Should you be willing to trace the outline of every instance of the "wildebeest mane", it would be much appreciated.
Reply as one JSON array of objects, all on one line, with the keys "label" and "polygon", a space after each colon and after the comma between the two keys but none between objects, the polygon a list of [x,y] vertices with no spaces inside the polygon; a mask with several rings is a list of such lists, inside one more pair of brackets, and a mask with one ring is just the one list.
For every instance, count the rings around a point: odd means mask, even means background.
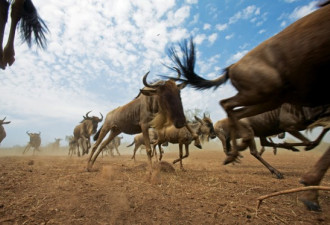
[{"label": "wildebeest mane", "polygon": [[188,41],[186,40],[179,44],[180,49],[183,54],[182,59],[178,56],[177,52],[173,46],[168,49],[168,54],[169,58],[173,61],[180,70],[181,74],[188,80],[177,78],[171,78],[180,81],[187,81],[187,83],[191,85],[195,88],[200,90],[207,89],[213,87],[215,89],[225,82],[229,79],[228,72],[229,67],[225,69],[223,76],[214,80],[206,80],[195,73],[194,70],[196,59],[195,48],[192,37],[190,38],[189,47],[188,49]]},{"label": "wildebeest mane", "polygon": [[45,34],[49,31],[46,24],[45,23],[39,16],[36,9],[31,0],[25,0],[24,3],[22,13],[22,18],[20,22],[20,31],[22,40],[27,42],[28,46],[31,47],[32,43],[32,33],[33,33],[35,40],[36,43],[38,47],[45,48],[46,46],[46,39]]}]

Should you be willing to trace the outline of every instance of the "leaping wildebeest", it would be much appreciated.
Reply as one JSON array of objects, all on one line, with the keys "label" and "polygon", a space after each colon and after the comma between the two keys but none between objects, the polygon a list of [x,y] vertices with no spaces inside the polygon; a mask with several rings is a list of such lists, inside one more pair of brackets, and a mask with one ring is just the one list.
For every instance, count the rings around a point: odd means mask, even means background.
[{"label": "leaping wildebeest", "polygon": [[38,133],[30,133],[27,131],[26,133],[29,135],[30,139],[30,140],[24,150],[23,153],[24,154],[29,150],[31,149],[29,148],[33,148],[33,155],[34,155],[36,150],[39,151],[40,151],[39,148],[41,144],[40,132]]},{"label": "leaping wildebeest", "polygon": [[[329,119],[330,117],[330,110],[329,106],[305,107],[297,106],[286,103],[274,110],[269,111],[250,117],[244,118],[239,120],[240,125],[251,132],[253,136],[261,138],[260,139],[261,146],[267,146],[277,148],[283,148],[295,151],[300,151],[294,147],[297,146],[305,146],[305,150],[310,150],[316,147],[321,141],[324,136],[329,130],[326,126],[316,140],[311,141],[298,131],[307,130],[312,124],[317,123],[318,120]],[[226,155],[229,155],[231,151],[230,140],[230,127],[228,118],[225,118],[216,122],[214,126],[215,131],[218,137],[221,141]],[[283,178],[282,174],[266,162],[262,157],[258,158],[258,153],[255,142],[252,146],[244,140],[236,146],[240,151],[244,150],[248,147],[250,147],[250,153],[254,156],[268,168],[271,173],[276,175],[279,178]],[[302,141],[299,143],[271,143],[267,141],[267,137],[283,133],[286,132]],[[236,136],[240,137],[240,133]]]},{"label": "leaping wildebeest", "polygon": [[[249,52],[237,62],[226,68],[223,75],[213,80],[208,80],[201,77],[194,72],[195,60],[195,48],[192,38],[189,47],[187,41],[181,45],[183,56],[181,60],[173,47],[169,51],[170,56],[181,71],[183,76],[185,77],[184,81],[198,89],[207,89],[212,87],[216,88],[223,84],[230,79],[233,86],[237,89],[238,93],[234,96],[220,101],[221,105],[227,113],[230,122],[233,147],[231,154],[225,159],[225,164],[235,161],[238,155],[236,140],[239,132],[242,139],[249,141],[249,146],[253,145],[253,135],[247,130],[242,127],[238,121],[243,118],[250,117],[271,110],[278,108],[282,103],[288,103],[305,106],[318,106],[330,104],[330,100],[328,92],[329,85],[330,63],[330,21],[329,17],[330,13],[330,1],[326,1],[321,8],[298,20],[277,34],[260,44]],[[312,203],[316,199],[311,199]],[[307,184],[311,183],[304,181]]]},{"label": "leaping wildebeest", "polygon": [[[92,167],[101,151],[110,143],[112,139],[121,133],[132,134],[143,133],[145,144],[150,165],[152,164],[151,159],[151,152],[150,141],[148,133],[148,129],[152,126],[153,127],[160,128],[168,124],[174,124],[175,127],[180,128],[186,126],[186,117],[185,119],[180,93],[181,89],[185,87],[185,84],[183,83],[177,85],[173,79],[155,82],[152,84],[147,83],[148,71],[143,78],[143,83],[145,87],[141,89],[137,97],[125,105],[117,108],[109,112],[106,117],[103,125],[94,136],[95,143],[92,148],[88,161],[87,170],[91,170]],[[110,133],[107,139],[102,141],[109,131]]]},{"label": "leaping wildebeest", "polygon": [[[14,43],[16,28],[20,21],[20,31],[23,41],[26,41],[29,47],[31,46],[32,42],[32,33],[34,36],[34,41],[40,48],[45,48],[46,44],[46,39],[45,35],[48,31],[47,27],[43,20],[40,18],[36,9],[31,0],[0,0],[0,68],[5,69],[8,63],[9,67],[14,63],[15,59]],[[7,22],[9,11],[9,7],[11,3],[11,22],[8,40],[4,49],[3,47],[3,42],[5,27]]]},{"label": "leaping wildebeest", "polygon": [[73,132],[74,136],[74,140],[69,144],[74,145],[78,146],[77,147],[78,152],[78,156],[80,156],[80,152],[79,147],[80,145],[82,148],[82,155],[87,154],[88,154],[89,150],[91,146],[90,139],[91,136],[96,133],[98,125],[98,123],[102,121],[104,116],[100,112],[101,118],[94,116],[90,117],[89,114],[92,111],[88,111],[85,116],[82,117],[84,118],[80,123],[80,124],[75,127]]},{"label": "leaping wildebeest", "polygon": [[6,134],[5,130],[3,126],[3,124],[8,124],[12,121],[5,121],[6,117],[2,120],[0,120],[0,144],[6,136]]}]

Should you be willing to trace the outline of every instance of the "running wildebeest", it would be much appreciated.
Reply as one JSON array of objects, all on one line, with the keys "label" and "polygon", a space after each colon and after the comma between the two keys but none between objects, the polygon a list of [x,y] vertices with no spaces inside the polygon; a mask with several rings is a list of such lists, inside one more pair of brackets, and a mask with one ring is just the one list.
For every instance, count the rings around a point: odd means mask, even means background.
[{"label": "running wildebeest", "polygon": [[[92,167],[101,151],[110,143],[113,138],[123,132],[127,134],[136,134],[142,132],[143,134],[150,166],[151,166],[151,150],[148,130],[151,126],[159,129],[166,125],[173,124],[178,128],[187,126],[180,95],[181,89],[185,87],[184,83],[178,85],[171,79],[164,81],[159,81],[152,84],[147,83],[148,71],[143,78],[143,83],[145,87],[141,89],[137,97],[126,105],[117,108],[109,112],[107,115],[103,125],[95,135],[94,138],[96,141],[92,148],[92,150],[88,161],[87,170],[91,170]],[[104,142],[103,140],[109,131],[110,132],[109,136]],[[99,146],[98,152],[95,152]]]},{"label": "running wildebeest", "polygon": [[[156,142],[153,147],[155,149],[157,145],[161,150],[161,144],[168,142],[174,144],[179,144],[179,158],[173,161],[173,164],[180,162],[180,166],[181,170],[184,170],[182,162],[183,159],[189,157],[189,146],[193,139],[191,134],[185,127],[181,128],[176,128],[175,126],[171,125],[158,130],[157,131],[157,135],[158,137]],[[212,120],[204,115],[203,120],[195,116],[196,122],[190,122],[189,125],[201,138],[201,140],[209,140],[209,136],[212,139],[216,137],[216,133],[215,133]],[[159,160],[163,159],[162,158],[162,153],[160,149],[160,156]],[[183,144],[185,147],[185,155],[183,155]]]},{"label": "running wildebeest", "polygon": [[326,1],[321,8],[302,18],[290,25],[282,31],[260,44],[249,52],[237,62],[226,68],[224,75],[212,80],[207,80],[197,75],[194,71],[195,61],[195,47],[191,38],[189,49],[187,41],[180,46],[184,56],[181,61],[174,48],[169,49],[170,56],[175,63],[179,68],[186,79],[180,79],[198,89],[216,88],[223,84],[230,79],[233,86],[237,89],[238,93],[234,96],[220,101],[221,105],[227,113],[230,123],[231,138],[233,143],[233,148],[230,155],[225,160],[225,164],[235,161],[239,155],[236,141],[238,133],[251,147],[253,144],[253,136],[251,132],[243,127],[238,121],[243,118],[252,116],[278,108],[282,104],[287,102],[292,104],[304,106],[319,106],[330,104],[330,99],[328,96],[328,76],[330,72],[330,22],[329,18],[330,12],[330,1]]},{"label": "running wildebeest", "polygon": [[[31,0],[0,0],[0,68],[5,69],[8,63],[9,67],[14,63],[15,59],[14,43],[16,27],[20,21],[20,31],[22,39],[27,42],[28,46],[31,47],[32,41],[32,33],[34,36],[34,41],[38,47],[45,48],[46,46],[46,39],[45,35],[48,31],[47,27],[43,20],[40,18],[36,9]],[[11,5],[11,24],[9,34],[8,41],[4,49],[3,47],[3,42],[5,27],[7,22],[10,3]]]},{"label": "running wildebeest", "polygon": [[89,115],[90,111],[85,114],[87,115],[82,117],[84,118],[80,123],[80,124],[75,127],[73,132],[74,136],[74,139],[71,144],[74,145],[76,144],[78,151],[78,156],[80,156],[80,152],[79,147],[80,145],[82,148],[82,155],[87,154],[88,154],[89,150],[91,146],[90,141],[90,137],[97,132],[98,123],[102,121],[103,120],[103,116],[100,112],[101,118],[99,118],[95,116],[90,117]]},{"label": "running wildebeest", "polygon": [[63,139],[59,138],[55,138],[55,140],[52,144],[51,142],[50,145],[51,150],[54,150],[52,151],[57,150],[60,148],[60,141]]},{"label": "running wildebeest", "polygon": [[3,126],[3,124],[8,124],[12,121],[5,121],[6,117],[2,120],[0,120],[0,145],[1,143],[6,136],[6,134],[5,130]]},{"label": "running wildebeest", "polygon": [[23,152],[24,155],[29,149],[30,151],[30,148],[33,148],[33,155],[35,154],[35,150],[40,151],[39,148],[41,144],[40,132],[38,133],[30,133],[27,131],[26,133],[29,135],[30,139],[30,140],[27,145]]},{"label": "running wildebeest", "polygon": [[[324,128],[320,135],[315,141],[311,141],[298,131],[306,130],[312,123],[317,123],[317,120],[330,117],[330,110],[329,106],[307,107],[301,107],[285,103],[280,108],[250,117],[244,118],[238,121],[240,125],[251,132],[253,136],[260,138],[261,146],[268,146],[278,148],[284,148],[296,151],[300,151],[294,148],[294,146],[305,146],[305,150],[310,150],[318,145],[324,136],[329,130],[329,128]],[[221,141],[226,155],[229,155],[231,150],[230,141],[230,128],[228,117],[215,123],[214,128],[217,135]],[[250,147],[250,153],[254,156],[268,168],[270,172],[274,174],[279,178],[283,178],[282,174],[266,162],[262,157],[258,158],[257,153],[256,144],[253,142],[252,149],[244,140],[237,146],[240,151],[244,150],[248,147]],[[287,132],[302,141],[301,143],[270,143],[265,139],[269,136],[279,134],[284,132]]]},{"label": "running wildebeest", "polygon": [[66,136],[65,139],[68,143],[69,144],[69,148],[68,155],[73,156],[71,155],[76,154],[76,150],[78,147],[78,145],[77,147],[78,143],[74,142],[74,136],[72,135],[68,135],[70,136]]}]

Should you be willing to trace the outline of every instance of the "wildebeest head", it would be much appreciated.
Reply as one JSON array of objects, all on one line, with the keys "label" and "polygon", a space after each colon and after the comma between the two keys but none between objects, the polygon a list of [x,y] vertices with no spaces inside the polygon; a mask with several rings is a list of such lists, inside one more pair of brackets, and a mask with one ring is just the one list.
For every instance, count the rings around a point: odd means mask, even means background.
[{"label": "wildebeest head", "polygon": [[204,114],[203,119],[198,118],[200,117],[195,116],[195,118],[201,125],[200,130],[202,134],[202,141],[205,137],[213,139],[216,137],[216,132],[215,134],[213,123],[211,119]]},{"label": "wildebeest head", "polygon": [[81,122],[88,120],[86,121],[91,121],[93,127],[92,132],[93,134],[97,131],[98,123],[102,121],[103,120],[103,116],[102,113],[100,113],[101,117],[102,118],[99,118],[95,116],[90,117],[88,114],[92,111],[88,111],[90,112],[87,112],[85,116],[83,116],[84,120]]},{"label": "wildebeest head", "polygon": [[139,90],[143,95],[150,96],[158,96],[158,104],[160,108],[161,113],[157,114],[152,123],[156,129],[160,123],[168,122],[168,120],[173,123],[176,128],[182,128],[186,124],[186,120],[184,114],[180,93],[181,89],[185,88],[185,84],[183,83],[177,85],[173,79],[162,81],[157,82],[153,84],[147,83],[147,77],[149,72],[144,75],[143,79],[143,83],[146,88]]}]

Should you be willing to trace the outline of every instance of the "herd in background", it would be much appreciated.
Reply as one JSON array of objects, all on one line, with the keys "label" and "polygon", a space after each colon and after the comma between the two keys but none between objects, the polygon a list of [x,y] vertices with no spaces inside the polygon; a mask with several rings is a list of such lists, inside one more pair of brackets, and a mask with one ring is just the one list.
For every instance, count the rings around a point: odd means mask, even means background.
[{"label": "herd in background", "polygon": [[[101,113],[101,118],[88,116],[89,112],[84,116],[84,120],[74,129],[74,135],[65,139],[69,141],[69,154],[80,153],[79,147],[82,147],[82,155],[89,154],[88,158],[87,171],[91,170],[99,154],[105,150],[110,143],[118,147],[118,135],[122,133],[138,135],[134,138],[134,149],[133,160],[138,147],[144,144],[146,149],[150,166],[158,145],[160,155],[159,160],[163,159],[161,145],[168,142],[179,144],[179,158],[172,163],[179,162],[182,169],[182,159],[189,156],[189,144],[194,141],[195,146],[201,147],[200,139],[217,137],[221,140],[226,156],[224,164],[232,163],[239,160],[240,152],[249,147],[251,154],[270,170],[278,179],[284,176],[261,157],[261,153],[256,150],[255,136],[259,138],[263,147],[283,148],[298,152],[297,146],[304,146],[306,150],[310,150],[317,146],[329,129],[329,107],[330,101],[327,89],[329,84],[328,79],[330,72],[330,1],[325,1],[318,10],[298,20],[277,34],[262,43],[253,49],[237,62],[226,68],[223,75],[213,80],[207,80],[196,74],[194,70],[196,59],[195,46],[192,38],[180,45],[182,53],[178,54],[175,47],[169,48],[169,55],[175,65],[178,76],[150,84],[147,81],[148,72],[143,78],[144,87],[134,100],[109,112],[106,116],[102,127],[97,132],[97,125],[104,119]],[[220,104],[226,112],[228,117],[213,124],[211,120],[206,116],[202,119],[196,118],[197,123],[188,123],[185,117],[180,95],[180,91],[188,85],[200,90],[211,88],[216,88],[225,83],[229,79],[238,92],[235,96],[221,100]],[[24,38],[30,46],[32,30],[35,35],[35,42],[42,47],[45,45],[45,33],[47,28],[36,12],[31,0],[15,0],[12,6],[12,22],[8,42],[3,50],[2,45],[3,36],[7,15],[0,19],[1,44],[0,57],[0,68],[5,69],[6,65],[12,65],[15,59],[13,40],[17,23],[21,19],[26,19],[24,8],[29,5],[31,10],[34,23],[30,24],[23,22],[22,31]],[[318,162],[299,181],[306,186],[319,185],[330,164],[330,148],[328,148]],[[311,210],[320,210],[317,190],[310,190],[299,199]],[[287,133],[299,139],[300,143],[274,143],[270,136]],[[299,132],[316,126],[322,126],[323,130],[316,140],[311,141]],[[30,137],[30,141],[23,152],[33,148],[37,151],[41,142],[39,133],[27,133]],[[11,123],[2,119],[0,129],[0,136],[1,142],[6,135],[2,125]],[[0,0],[0,4],[3,9],[9,8],[9,1]],[[96,142],[92,146],[90,140],[92,133]],[[186,154],[184,156],[182,146],[185,145]],[[150,126],[156,130],[150,132]],[[108,133],[108,137],[103,140]]]}]

